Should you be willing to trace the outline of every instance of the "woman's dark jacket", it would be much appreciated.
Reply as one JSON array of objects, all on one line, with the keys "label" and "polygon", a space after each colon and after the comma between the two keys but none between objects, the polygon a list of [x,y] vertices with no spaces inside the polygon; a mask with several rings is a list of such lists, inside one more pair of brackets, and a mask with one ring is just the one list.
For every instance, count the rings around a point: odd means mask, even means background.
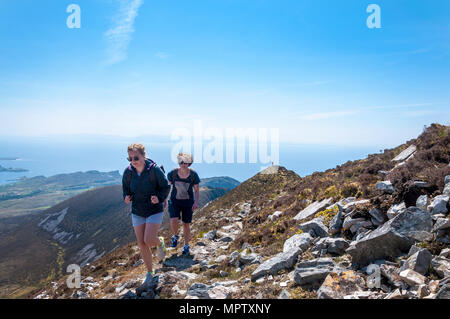
[{"label": "woman's dark jacket", "polygon": [[[122,180],[123,196],[124,200],[127,195],[131,195],[132,203],[131,213],[143,217],[148,217],[151,215],[158,213],[163,212],[163,203],[167,197],[170,190],[170,187],[164,173],[162,171],[152,160],[146,159],[145,162],[145,166],[140,176],[137,173],[136,169],[131,165],[125,169]],[[151,203],[151,196],[153,195],[157,196],[159,200],[158,204]]]}]

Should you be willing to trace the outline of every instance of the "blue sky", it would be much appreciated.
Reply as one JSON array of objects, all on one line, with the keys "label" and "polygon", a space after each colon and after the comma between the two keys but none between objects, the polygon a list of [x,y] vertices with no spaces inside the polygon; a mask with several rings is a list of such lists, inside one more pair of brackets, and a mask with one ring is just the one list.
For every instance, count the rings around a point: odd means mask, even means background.
[{"label": "blue sky", "polygon": [[[450,125],[450,2],[446,0],[420,1],[346,1],[304,0],[288,1],[240,0],[157,1],[145,0],[89,0],[57,1],[1,0],[0,8],[0,136],[20,135],[29,136],[72,134],[101,134],[128,136],[156,134],[169,136],[176,127],[192,127],[193,120],[201,120],[206,127],[225,128],[279,128],[281,141],[302,143],[395,146],[419,135],[424,125],[435,122]],[[381,7],[381,29],[368,29],[366,7],[373,2]],[[81,7],[81,29],[68,29],[66,8],[71,2]]]}]

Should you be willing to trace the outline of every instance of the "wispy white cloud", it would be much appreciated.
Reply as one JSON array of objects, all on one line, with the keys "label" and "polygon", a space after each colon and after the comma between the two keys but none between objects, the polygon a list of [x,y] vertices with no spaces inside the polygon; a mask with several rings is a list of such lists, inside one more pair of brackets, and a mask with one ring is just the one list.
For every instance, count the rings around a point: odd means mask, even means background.
[{"label": "wispy white cloud", "polygon": [[339,117],[356,114],[358,112],[355,110],[350,110],[348,111],[325,112],[321,112],[308,114],[299,116],[300,121],[301,120],[321,120]]},{"label": "wispy white cloud", "polygon": [[134,22],[140,7],[143,3],[143,0],[119,0],[120,8],[114,20],[115,24],[112,28],[106,31],[104,35],[108,43],[106,64],[109,65],[118,63],[126,59],[127,55],[127,50],[132,37],[131,36],[134,31]]},{"label": "wispy white cloud", "polygon": [[168,54],[167,54],[163,52],[158,52],[154,55],[157,57],[161,59],[165,59],[168,58]]},{"label": "wispy white cloud", "polygon": [[[324,120],[333,118],[349,116],[369,111],[376,110],[391,110],[407,108],[408,109],[413,108],[428,107],[437,106],[440,104],[426,103],[419,103],[415,104],[410,104],[388,105],[380,105],[376,106],[364,107],[340,111],[320,112],[299,115],[297,118],[301,120]],[[415,117],[427,115],[436,113],[436,111],[424,110],[417,110],[415,111],[411,111],[403,112],[403,116]]]}]

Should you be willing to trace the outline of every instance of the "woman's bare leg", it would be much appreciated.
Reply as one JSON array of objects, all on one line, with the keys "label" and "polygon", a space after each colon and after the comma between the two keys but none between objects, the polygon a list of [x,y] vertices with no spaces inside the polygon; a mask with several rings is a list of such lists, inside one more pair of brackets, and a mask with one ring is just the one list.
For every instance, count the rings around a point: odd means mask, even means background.
[{"label": "woman's bare leg", "polygon": [[189,245],[190,237],[190,223],[184,223],[183,221],[183,233],[185,244],[185,245]]},{"label": "woman's bare leg", "polygon": [[170,221],[171,228],[172,232],[174,235],[178,235],[179,229],[179,218],[175,217],[176,218],[171,218]]},{"label": "woman's bare leg", "polygon": [[138,226],[134,227],[138,245],[140,249],[140,253],[142,258],[143,259],[148,271],[152,272],[153,268],[152,267],[152,253],[149,246],[146,243],[144,238],[145,238],[146,223]]}]

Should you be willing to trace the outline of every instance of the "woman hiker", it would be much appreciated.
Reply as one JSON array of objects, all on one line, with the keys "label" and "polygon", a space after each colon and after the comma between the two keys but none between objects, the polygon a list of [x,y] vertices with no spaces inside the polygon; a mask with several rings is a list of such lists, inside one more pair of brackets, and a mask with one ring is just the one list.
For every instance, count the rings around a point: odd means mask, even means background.
[{"label": "woman hiker", "polygon": [[171,247],[175,248],[178,243],[179,218],[182,220],[184,239],[185,244],[182,251],[182,255],[189,255],[190,227],[192,220],[193,211],[198,208],[199,196],[199,187],[200,179],[197,173],[193,170],[189,168],[193,162],[193,157],[187,153],[180,153],[177,157],[179,168],[175,169],[168,173],[168,179],[172,187],[172,189],[169,201],[169,212],[171,229],[173,233]]},{"label": "woman hiker", "polygon": [[164,258],[165,254],[164,237],[157,237],[159,228],[163,218],[164,212],[163,204],[167,197],[170,190],[170,187],[163,171],[151,160],[146,158],[145,147],[141,144],[132,144],[127,148],[129,165],[124,171],[122,183],[124,200],[126,204],[132,203],[131,209],[132,223],[136,236],[140,252],[148,271],[146,277],[145,282],[152,279],[154,274],[152,264],[152,254],[151,247],[157,246],[157,256],[161,262]]}]

